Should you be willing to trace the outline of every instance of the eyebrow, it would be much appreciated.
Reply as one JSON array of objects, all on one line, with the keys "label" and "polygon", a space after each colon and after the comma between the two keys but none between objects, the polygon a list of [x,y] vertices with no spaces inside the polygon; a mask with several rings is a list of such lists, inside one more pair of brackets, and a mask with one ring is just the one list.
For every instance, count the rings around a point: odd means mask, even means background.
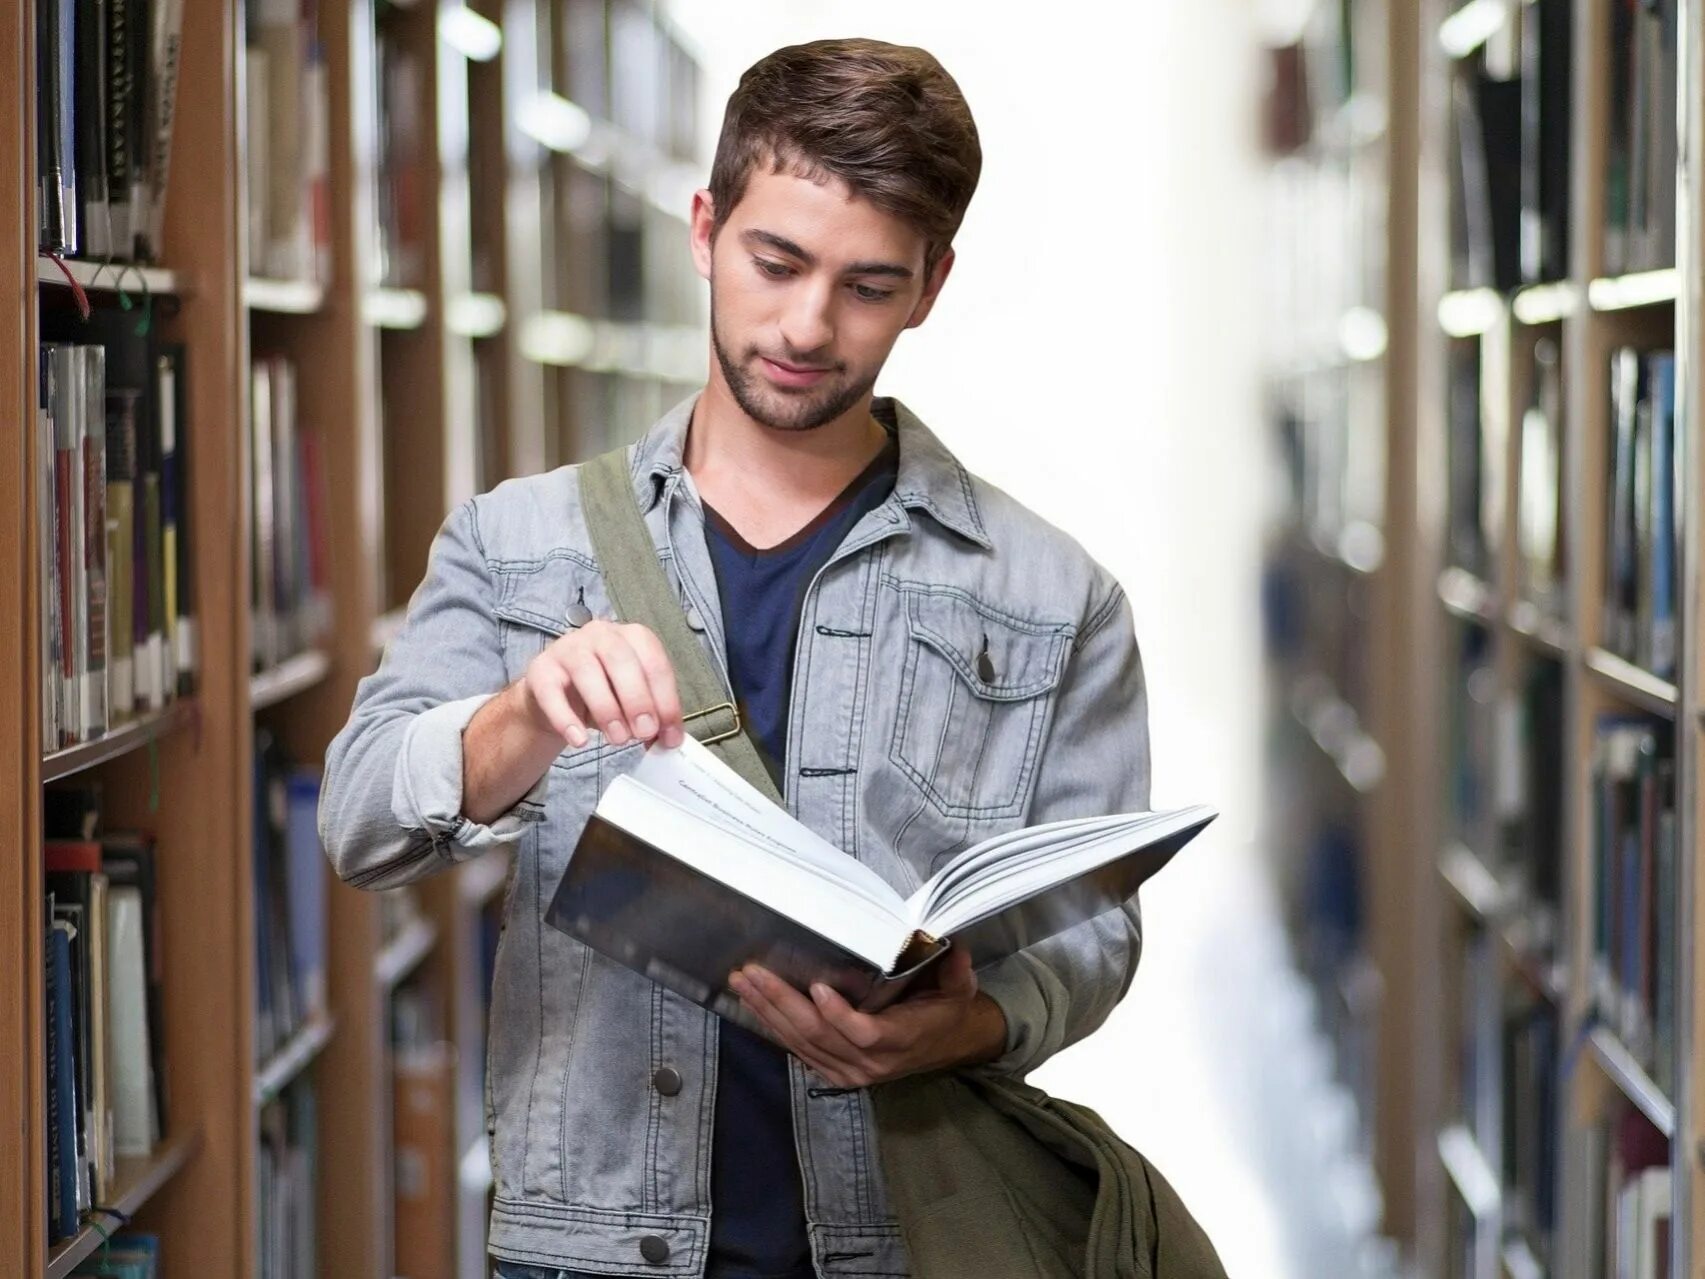
[{"label": "eyebrow", "polygon": [[[749,243],[757,242],[789,255],[810,266],[816,266],[818,258],[793,241],[774,233],[758,229],[751,229],[742,233],[741,239]],[[881,276],[904,280],[912,279],[914,274],[911,268],[901,264],[875,261],[853,263],[846,270],[846,275]]]}]

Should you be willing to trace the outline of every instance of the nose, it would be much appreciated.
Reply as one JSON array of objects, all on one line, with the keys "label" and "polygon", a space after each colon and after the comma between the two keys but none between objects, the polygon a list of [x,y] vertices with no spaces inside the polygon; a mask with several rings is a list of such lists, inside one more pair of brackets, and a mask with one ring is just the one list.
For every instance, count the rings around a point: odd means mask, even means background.
[{"label": "nose", "polygon": [[781,336],[790,355],[803,358],[823,350],[831,344],[834,334],[831,312],[832,283],[805,278],[792,290],[780,324]]}]

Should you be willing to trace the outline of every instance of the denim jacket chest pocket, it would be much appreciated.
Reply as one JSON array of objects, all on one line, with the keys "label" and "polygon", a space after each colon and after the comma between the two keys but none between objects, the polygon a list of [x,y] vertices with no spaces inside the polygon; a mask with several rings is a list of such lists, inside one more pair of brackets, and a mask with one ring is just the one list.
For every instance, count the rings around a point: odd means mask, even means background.
[{"label": "denim jacket chest pocket", "polygon": [[562,553],[539,560],[503,565],[498,568],[499,591],[493,609],[497,619],[507,678],[518,679],[525,673],[528,664],[555,640],[591,620],[614,616],[602,577],[590,561],[576,554]]},{"label": "denim jacket chest pocket", "polygon": [[999,819],[1020,817],[1026,809],[1056,690],[1065,667],[1074,628],[1068,623],[1022,619],[952,587],[901,585],[905,647],[890,759],[943,815],[954,818]]}]

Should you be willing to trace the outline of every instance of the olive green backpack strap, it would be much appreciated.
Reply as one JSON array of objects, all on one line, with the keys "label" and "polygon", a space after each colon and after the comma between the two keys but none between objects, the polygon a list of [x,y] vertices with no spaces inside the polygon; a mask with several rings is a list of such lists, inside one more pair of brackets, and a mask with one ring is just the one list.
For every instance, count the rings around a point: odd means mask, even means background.
[{"label": "olive green backpack strap", "polygon": [[686,621],[679,596],[662,570],[654,544],[637,507],[626,448],[602,454],[581,466],[580,479],[584,515],[606,587],[619,621],[644,625],[658,636],[673,666],[687,730],[758,790],[779,804],[782,798],[755,745],[745,731],[729,690]]}]

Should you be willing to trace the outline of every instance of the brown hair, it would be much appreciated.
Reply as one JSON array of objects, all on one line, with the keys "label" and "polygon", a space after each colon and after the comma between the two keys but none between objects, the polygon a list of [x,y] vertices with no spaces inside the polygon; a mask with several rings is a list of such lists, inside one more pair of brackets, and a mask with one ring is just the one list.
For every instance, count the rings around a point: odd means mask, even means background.
[{"label": "brown hair", "polygon": [[975,190],[981,169],[981,150],[974,121],[956,82],[928,51],[867,39],[832,39],[784,47],[747,69],[728,102],[709,182],[718,230],[737,205],[755,165],[768,162],[773,173],[787,170],[814,180],[838,177],[855,192],[927,236],[926,275],[949,247]]}]

